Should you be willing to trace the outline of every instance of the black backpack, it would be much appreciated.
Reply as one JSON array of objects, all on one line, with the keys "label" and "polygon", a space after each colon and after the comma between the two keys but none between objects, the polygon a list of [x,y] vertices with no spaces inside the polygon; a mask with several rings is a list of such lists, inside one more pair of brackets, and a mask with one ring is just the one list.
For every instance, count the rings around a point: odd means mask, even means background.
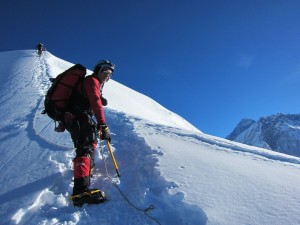
[{"label": "black backpack", "polygon": [[86,74],[86,68],[79,64],[77,64],[60,74],[55,78],[49,78],[52,84],[46,94],[44,102],[45,109],[41,114],[46,114],[51,118],[56,121],[62,121],[63,119],[64,113],[70,109],[70,104],[74,91],[77,87],[83,80]]}]

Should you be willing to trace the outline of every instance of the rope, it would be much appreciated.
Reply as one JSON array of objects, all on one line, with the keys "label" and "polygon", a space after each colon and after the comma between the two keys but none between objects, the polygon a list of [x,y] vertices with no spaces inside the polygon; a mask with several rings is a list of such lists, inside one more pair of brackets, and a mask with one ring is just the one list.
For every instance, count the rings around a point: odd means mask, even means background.
[{"label": "rope", "polygon": [[134,205],[123,192],[118,186],[117,184],[109,174],[108,171],[105,156],[104,158],[104,153],[101,141],[100,142],[100,150],[102,157],[102,159],[104,163],[106,174],[106,176],[108,179],[114,186],[119,192],[121,195],[126,201],[129,205],[138,211],[142,212],[148,217],[159,225],[161,225],[161,224],[157,219],[147,213],[155,208],[155,207],[153,204],[149,205],[149,207],[145,209],[142,209]]}]

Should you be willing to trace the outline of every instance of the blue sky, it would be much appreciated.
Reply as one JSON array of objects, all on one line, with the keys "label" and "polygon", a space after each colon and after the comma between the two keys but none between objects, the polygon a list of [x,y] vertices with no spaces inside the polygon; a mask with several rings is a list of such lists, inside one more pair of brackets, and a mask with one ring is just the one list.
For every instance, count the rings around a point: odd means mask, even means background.
[{"label": "blue sky", "polygon": [[221,137],[227,136],[242,118],[258,119],[259,117],[279,113],[300,113],[299,97],[300,93],[300,0],[213,0],[209,1],[195,0],[162,1],[130,0],[114,0],[104,1],[100,0],[80,1],[59,0],[35,1],[11,1],[1,2],[0,13],[1,34],[0,39],[0,51],[34,49],[38,42],[43,42],[49,52],[58,57],[74,63],[80,63],[91,69],[98,60],[105,58],[112,60],[117,66],[113,79],[155,100],[168,109],[182,116],[203,132]]}]

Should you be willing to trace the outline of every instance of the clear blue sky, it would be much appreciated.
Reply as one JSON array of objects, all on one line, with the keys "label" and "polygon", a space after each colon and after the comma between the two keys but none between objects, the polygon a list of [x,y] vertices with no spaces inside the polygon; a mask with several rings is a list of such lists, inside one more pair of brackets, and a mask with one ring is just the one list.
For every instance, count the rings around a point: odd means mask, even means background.
[{"label": "clear blue sky", "polygon": [[1,1],[0,8],[0,51],[34,49],[38,42],[43,42],[48,50],[58,57],[74,63],[81,63],[91,70],[98,59],[109,58],[118,65],[113,79],[152,98],[170,110],[182,116],[203,132],[225,138],[242,118],[258,119],[259,117],[277,113],[300,113],[299,97],[300,89],[300,0],[178,0],[174,1],[154,0],[105,0],[74,1],[69,0],[21,1]]}]

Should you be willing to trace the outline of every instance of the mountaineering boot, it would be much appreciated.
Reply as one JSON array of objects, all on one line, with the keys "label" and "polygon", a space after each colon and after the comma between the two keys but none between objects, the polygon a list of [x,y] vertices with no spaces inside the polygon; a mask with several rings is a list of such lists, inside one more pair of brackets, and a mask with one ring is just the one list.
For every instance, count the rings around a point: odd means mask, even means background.
[{"label": "mountaineering boot", "polygon": [[74,167],[74,181],[73,194],[69,197],[72,201],[74,206],[81,207],[84,203],[91,204],[97,204],[102,203],[105,199],[105,193],[98,189],[87,189],[90,184],[90,179],[93,173],[94,165],[93,155],[95,149],[85,148],[80,149],[79,147],[76,151],[77,156],[73,159]]},{"label": "mountaineering boot", "polygon": [[98,189],[91,189],[79,194],[70,196],[70,199],[73,203],[74,207],[82,207],[83,204],[98,204],[103,202],[106,200],[105,193],[102,191]]}]

